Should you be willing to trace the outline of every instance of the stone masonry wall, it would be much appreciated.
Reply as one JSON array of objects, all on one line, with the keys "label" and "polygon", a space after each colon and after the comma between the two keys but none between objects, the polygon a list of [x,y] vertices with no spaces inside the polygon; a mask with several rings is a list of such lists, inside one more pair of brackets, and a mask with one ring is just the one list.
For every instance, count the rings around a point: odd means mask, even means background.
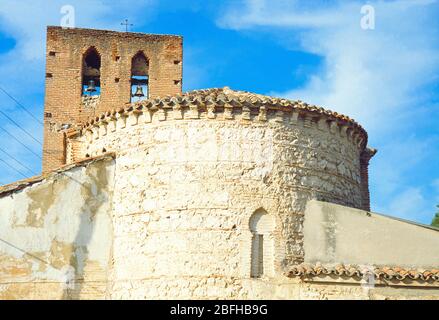
[{"label": "stone masonry wall", "polygon": [[[258,278],[251,278],[249,268],[250,214],[258,206],[265,207],[277,225],[273,239],[283,238],[279,221],[285,215],[277,211],[278,200],[263,193],[227,195],[222,188],[233,184],[233,176],[240,174],[238,168],[229,176],[225,171],[221,174],[224,180],[217,191],[214,187],[207,188],[210,175],[204,172],[205,183],[196,179],[203,169],[191,163],[196,170],[174,176],[178,183],[171,191],[182,198],[174,198],[170,192],[163,194],[168,197],[159,203],[156,194],[163,191],[170,175],[156,175],[164,166],[153,168],[152,162],[141,163],[148,152],[137,153],[130,159],[123,153],[115,162],[110,155],[71,165],[59,172],[0,189],[0,299],[102,299],[117,298],[132,299],[195,298],[250,299],[439,299],[438,284],[415,281],[380,281],[373,287],[361,286],[361,280],[343,277],[322,276],[311,279],[288,277],[277,264],[274,273]],[[282,258],[284,246],[277,241],[274,252],[278,264]],[[151,184],[153,179],[163,187],[156,185],[149,196],[146,189],[137,189],[144,184]],[[154,151],[164,151],[162,132],[156,137],[163,145]],[[246,174],[245,182],[251,185],[257,182]],[[158,171],[144,181],[140,180],[154,171]],[[120,176],[115,180],[116,166]],[[190,196],[193,201],[187,201],[185,195]],[[249,139],[251,130],[244,135]],[[345,206],[339,210],[349,210]]]},{"label": "stone masonry wall", "polygon": [[201,111],[198,118],[193,119],[193,110],[181,110],[184,119],[177,120],[162,110],[151,111],[150,117],[133,113],[128,117],[119,117],[97,124],[79,138],[68,142],[76,145],[78,150],[74,158],[99,155],[104,152],[117,151],[115,175],[114,218],[113,279],[112,298],[166,298],[185,297],[202,298],[237,297],[246,298],[255,296],[247,282],[261,281],[269,286],[267,279],[250,279],[251,234],[248,219],[261,207],[275,219],[273,260],[275,273],[269,279],[282,278],[285,266],[303,261],[302,226],[304,209],[308,199],[317,199],[357,207],[362,206],[360,172],[360,145],[337,128],[326,123],[320,124],[296,117],[293,113],[284,113],[279,119],[279,114],[268,112],[266,121],[258,121],[256,117],[244,122],[240,114],[235,114],[232,119],[224,119],[224,114],[218,112],[215,119],[208,119],[206,113]]}]

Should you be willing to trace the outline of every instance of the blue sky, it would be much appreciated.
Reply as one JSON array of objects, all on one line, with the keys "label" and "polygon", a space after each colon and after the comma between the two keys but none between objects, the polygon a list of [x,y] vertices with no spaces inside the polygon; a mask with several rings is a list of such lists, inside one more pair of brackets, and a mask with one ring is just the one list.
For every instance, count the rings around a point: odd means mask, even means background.
[{"label": "blue sky", "polygon": [[[233,89],[243,90],[307,101],[351,116],[364,126],[369,133],[369,145],[380,150],[370,163],[372,210],[429,224],[439,201],[439,21],[439,3],[435,0],[358,1],[239,0],[231,1],[194,1],[147,0],[143,1],[67,0],[0,0],[0,85],[42,120],[44,96],[45,29],[47,25],[59,25],[62,17],[60,10],[63,5],[70,4],[75,8],[75,23],[77,27],[122,30],[121,21],[127,17],[134,25],[133,31],[149,33],[179,34],[184,36],[184,90],[229,86]],[[39,123],[24,112],[10,99],[0,91],[0,110],[12,117],[38,140],[42,141],[42,129]],[[34,172],[40,172],[40,159],[0,130],[0,147],[10,153]],[[10,132],[37,153],[41,155],[41,146],[0,115],[0,126]],[[376,23],[374,31],[360,29],[361,7],[368,3],[375,9]],[[8,183],[23,177],[0,162],[0,183]],[[30,177],[30,170],[21,166],[0,151],[0,158]]]}]

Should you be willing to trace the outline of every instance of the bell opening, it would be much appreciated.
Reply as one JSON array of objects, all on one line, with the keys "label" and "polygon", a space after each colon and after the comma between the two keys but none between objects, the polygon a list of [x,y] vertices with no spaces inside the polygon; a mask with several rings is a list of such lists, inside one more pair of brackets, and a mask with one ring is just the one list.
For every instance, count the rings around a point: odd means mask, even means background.
[{"label": "bell opening", "polygon": [[131,102],[135,102],[148,99],[149,97],[149,88],[148,84],[149,76],[149,61],[141,50],[132,58],[131,71]]},{"label": "bell opening", "polygon": [[132,76],[131,83],[131,102],[135,102],[148,99],[148,76]]},{"label": "bell opening", "polygon": [[100,83],[99,79],[93,78],[85,78],[83,82],[82,89],[82,95],[84,95],[91,96],[100,95],[101,90]]},{"label": "bell opening", "polygon": [[93,46],[84,54],[83,62],[82,79],[82,95],[91,96],[100,95],[101,91],[100,75],[101,59],[99,54]]}]

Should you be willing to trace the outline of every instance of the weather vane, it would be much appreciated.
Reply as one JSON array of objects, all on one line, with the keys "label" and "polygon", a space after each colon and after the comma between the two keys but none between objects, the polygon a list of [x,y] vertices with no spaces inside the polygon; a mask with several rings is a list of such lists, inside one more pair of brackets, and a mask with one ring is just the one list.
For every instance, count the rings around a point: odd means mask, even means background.
[{"label": "weather vane", "polygon": [[120,24],[123,25],[124,25],[126,30],[127,33],[128,31],[129,26],[133,26],[133,24],[130,24],[128,21],[128,19],[124,19],[126,20]]}]

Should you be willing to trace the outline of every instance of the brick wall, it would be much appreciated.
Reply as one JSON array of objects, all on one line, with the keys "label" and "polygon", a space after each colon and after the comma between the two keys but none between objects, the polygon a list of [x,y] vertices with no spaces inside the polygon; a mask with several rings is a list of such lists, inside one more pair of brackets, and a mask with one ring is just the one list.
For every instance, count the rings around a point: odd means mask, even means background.
[{"label": "brick wall", "polygon": [[369,180],[369,162],[372,157],[376,154],[377,150],[368,148],[367,148],[360,154],[360,168],[361,184],[362,204],[363,202],[362,209],[370,212],[370,203]]},{"label": "brick wall", "polygon": [[[149,98],[167,95],[173,95],[181,93],[182,87],[182,36],[156,35],[85,29],[63,29],[59,27],[48,27],[47,32],[46,67],[46,92],[45,99],[43,165],[43,173],[52,170],[66,163],[65,139],[61,129],[77,124],[108,110],[119,108],[130,102],[131,82],[131,62],[134,55],[141,50],[147,58],[149,63]],[[82,95],[82,71],[84,54],[91,46],[96,49],[101,59],[100,75],[101,79],[101,95],[99,101],[91,107],[83,102]]]}]

